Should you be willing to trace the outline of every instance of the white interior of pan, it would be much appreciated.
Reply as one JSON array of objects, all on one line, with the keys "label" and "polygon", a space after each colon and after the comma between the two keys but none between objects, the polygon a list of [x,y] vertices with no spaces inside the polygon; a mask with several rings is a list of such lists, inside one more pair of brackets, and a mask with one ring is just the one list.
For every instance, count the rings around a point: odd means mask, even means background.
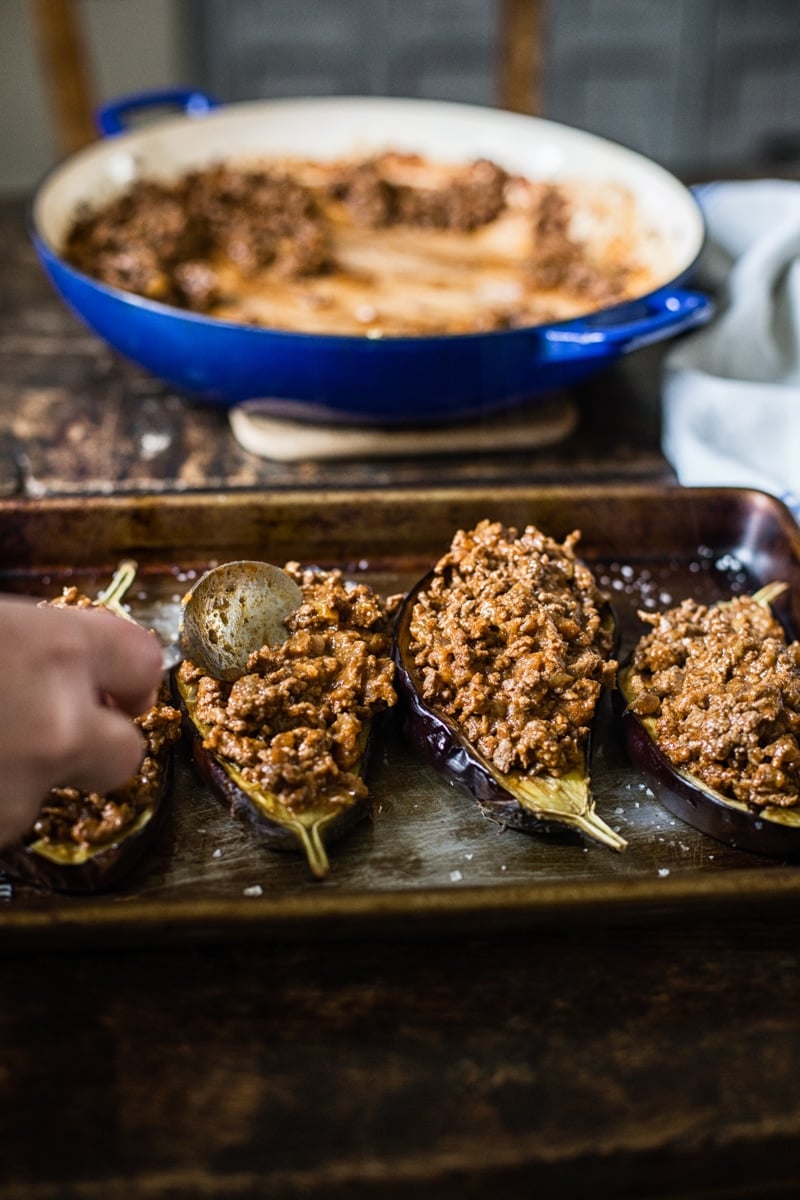
[{"label": "white interior of pan", "polygon": [[200,117],[170,117],[152,121],[117,137],[102,139],[66,160],[47,177],[34,202],[34,219],[39,233],[57,253],[77,210],[84,205],[99,206],[142,177],[168,179],[209,163],[285,154],[323,160],[344,156],[356,157],[388,150],[418,153],[443,162],[462,162],[485,156],[509,170],[542,180],[582,180],[622,184],[633,192],[646,225],[655,231],[665,246],[664,282],[679,274],[692,263],[701,249],[704,232],[701,214],[690,192],[670,173],[646,157],[591,134],[542,119],[468,105],[421,100],[345,97],[249,102],[226,106]]}]

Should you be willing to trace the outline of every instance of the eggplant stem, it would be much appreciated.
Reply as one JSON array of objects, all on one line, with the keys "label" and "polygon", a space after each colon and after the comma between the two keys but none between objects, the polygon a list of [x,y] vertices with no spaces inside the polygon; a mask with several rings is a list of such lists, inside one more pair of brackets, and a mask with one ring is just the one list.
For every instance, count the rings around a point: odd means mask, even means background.
[{"label": "eggplant stem", "polygon": [[767,607],[771,606],[774,601],[781,595],[788,590],[789,585],[785,582],[779,581],[774,581],[765,585],[753,594],[753,600],[758,603]]},{"label": "eggplant stem", "polygon": [[322,829],[328,820],[324,818],[315,821],[310,825],[306,825],[301,822],[287,824],[296,834],[306,855],[309,867],[314,877],[320,879],[325,878],[329,871],[329,861],[326,849],[321,834]]},{"label": "eggplant stem", "polygon": [[[593,839],[610,848],[620,852],[626,849],[628,842],[612,829],[597,815],[593,808],[575,817],[574,823],[576,828]],[[569,822],[569,818],[563,817],[565,821]]]},{"label": "eggplant stem", "polygon": [[129,612],[122,604],[122,598],[127,592],[135,580],[138,564],[133,560],[129,559],[120,563],[109,584],[98,596],[93,604],[107,609],[130,622],[135,623]]},{"label": "eggplant stem", "polygon": [[[255,805],[270,820],[295,836],[303,849],[311,872],[317,878],[323,878],[328,874],[330,866],[328,857],[322,837],[322,831],[334,814],[326,814],[313,820],[308,824],[299,819],[291,819],[285,815],[285,810],[276,794],[252,785],[242,774],[235,764],[221,756],[215,755],[217,761],[239,788],[247,794]],[[196,727],[202,732],[202,727],[199,722]]]},{"label": "eggplant stem", "polygon": [[[770,607],[775,600],[781,595],[787,591],[789,587],[788,583],[781,581],[772,581],[759,589],[751,595],[751,599],[755,602],[765,607]],[[736,601],[735,600],[723,600],[718,602],[717,607],[723,608],[732,606]]]},{"label": "eggplant stem", "polygon": [[627,846],[627,841],[607,825],[596,813],[585,776],[568,776],[561,777],[542,777],[522,779],[505,778],[504,784],[521,806],[540,819],[549,820],[572,827],[607,847],[622,852]]}]

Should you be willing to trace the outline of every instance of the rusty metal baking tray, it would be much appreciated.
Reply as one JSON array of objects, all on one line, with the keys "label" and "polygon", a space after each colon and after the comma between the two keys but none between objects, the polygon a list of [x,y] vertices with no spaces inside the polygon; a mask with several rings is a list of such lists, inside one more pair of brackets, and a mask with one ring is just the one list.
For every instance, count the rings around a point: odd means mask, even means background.
[{"label": "rusty metal baking tray", "polygon": [[[301,856],[255,846],[201,783],[184,749],[180,748],[168,821],[150,857],[115,892],[87,898],[64,897],[0,880],[0,943],[9,946],[143,944],[249,938],[338,937],[464,934],[495,929],[648,919],[700,910],[733,917],[739,910],[792,906],[800,899],[800,866],[734,850],[682,824],[660,807],[642,776],[630,765],[607,697],[598,717],[592,768],[597,809],[630,843],[622,855],[569,838],[527,836],[488,822],[466,792],[443,781],[405,746],[398,719],[387,722],[372,770],[373,816],[331,849],[332,871],[324,882],[312,880]],[[176,622],[179,599],[193,575],[212,563],[242,556],[335,565],[390,594],[407,588],[444,551],[454,531],[486,516],[519,526],[533,522],[558,538],[581,529],[580,551],[612,595],[622,622],[623,655],[643,628],[636,611],[669,604],[687,595],[711,601],[780,577],[790,584],[795,619],[800,605],[800,533],[787,509],[767,494],[743,489],[687,489],[649,486],[545,488],[513,486],[412,491],[237,493],[0,502],[0,589],[51,596],[69,581],[96,592],[122,557],[134,556],[140,564],[139,581],[129,598],[134,614],[168,634]]]}]

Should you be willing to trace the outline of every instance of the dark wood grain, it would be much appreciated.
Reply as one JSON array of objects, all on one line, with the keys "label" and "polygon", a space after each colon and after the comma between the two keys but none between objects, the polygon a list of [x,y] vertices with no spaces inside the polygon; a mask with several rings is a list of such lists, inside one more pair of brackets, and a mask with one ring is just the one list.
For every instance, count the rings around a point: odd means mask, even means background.
[{"label": "dark wood grain", "polygon": [[[651,922],[573,924],[505,932],[341,940],[299,936],[281,941],[84,948],[74,944],[6,949],[0,979],[0,1200],[234,1197],[376,1197],[613,1197],[617,1200],[791,1197],[800,1191],[800,941],[797,914],[788,906],[764,919],[735,909],[657,913]],[[657,356],[640,353],[578,393],[581,426],[567,443],[531,455],[471,456],[458,461],[276,465],[240,451],[221,412],[194,405],[118,359],[64,310],[39,269],[25,235],[23,204],[0,203],[4,286],[0,294],[0,488],[26,497],[225,488],[376,487],[424,484],[673,479],[658,447]]]},{"label": "dark wood grain", "polygon": [[627,931],[517,939],[256,948],[57,955],[7,960],[0,981],[0,1087],[4,1156],[0,1196],[268,1196],[272,1197],[519,1196],[790,1196],[800,1185],[800,1040],[796,1013],[800,970],[796,921],[780,928],[755,924]]}]

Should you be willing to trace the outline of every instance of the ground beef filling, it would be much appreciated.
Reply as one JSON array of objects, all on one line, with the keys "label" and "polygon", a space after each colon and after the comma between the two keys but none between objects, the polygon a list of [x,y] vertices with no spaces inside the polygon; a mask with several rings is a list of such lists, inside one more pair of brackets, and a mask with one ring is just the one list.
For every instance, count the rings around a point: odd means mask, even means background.
[{"label": "ground beef filling", "polygon": [[589,569],[577,560],[574,549],[580,535],[574,531],[562,545],[529,525],[523,532],[484,520],[471,532],[458,531],[447,554],[436,564],[433,579],[415,602],[410,625],[410,651],[420,678],[423,700],[451,718],[463,731],[468,741],[500,771],[560,776],[582,765],[586,737],[602,687],[613,685],[617,663],[610,658],[613,634],[601,617],[603,598]]},{"label": "ground beef filling", "polygon": [[[145,742],[145,753],[137,773],[119,789],[103,794],[66,787],[53,788],[44,802],[30,838],[42,839],[53,844],[72,844],[83,849],[106,845],[123,836],[158,798],[163,782],[164,757],[171,745],[179,738],[181,730],[180,712],[169,704],[167,694],[164,690],[153,707],[133,720],[133,724],[142,732]],[[49,602],[54,607],[93,607],[93,600],[74,586],[64,587],[60,596]]]},{"label": "ground beef filling", "polygon": [[641,612],[639,617],[654,628],[634,648],[629,678],[630,708],[640,716],[654,719],[656,741],[668,759],[726,797],[754,806],[795,806],[800,801],[800,643],[787,643],[783,629],[765,604],[743,595],[723,605],[704,606],[689,599],[660,615]]},{"label": "ground beef filling", "polygon": [[180,668],[181,681],[197,687],[196,717],[208,729],[203,746],[238,766],[246,782],[279,796],[282,803],[297,814],[322,804],[341,808],[368,794],[360,769],[368,722],[379,712],[395,704],[391,651],[391,606],[364,584],[349,586],[339,572],[304,571],[294,562],[284,568],[303,589],[304,603],[286,620],[291,636],[279,647],[265,647],[250,656],[246,673],[232,683],[215,680],[187,661]]}]

